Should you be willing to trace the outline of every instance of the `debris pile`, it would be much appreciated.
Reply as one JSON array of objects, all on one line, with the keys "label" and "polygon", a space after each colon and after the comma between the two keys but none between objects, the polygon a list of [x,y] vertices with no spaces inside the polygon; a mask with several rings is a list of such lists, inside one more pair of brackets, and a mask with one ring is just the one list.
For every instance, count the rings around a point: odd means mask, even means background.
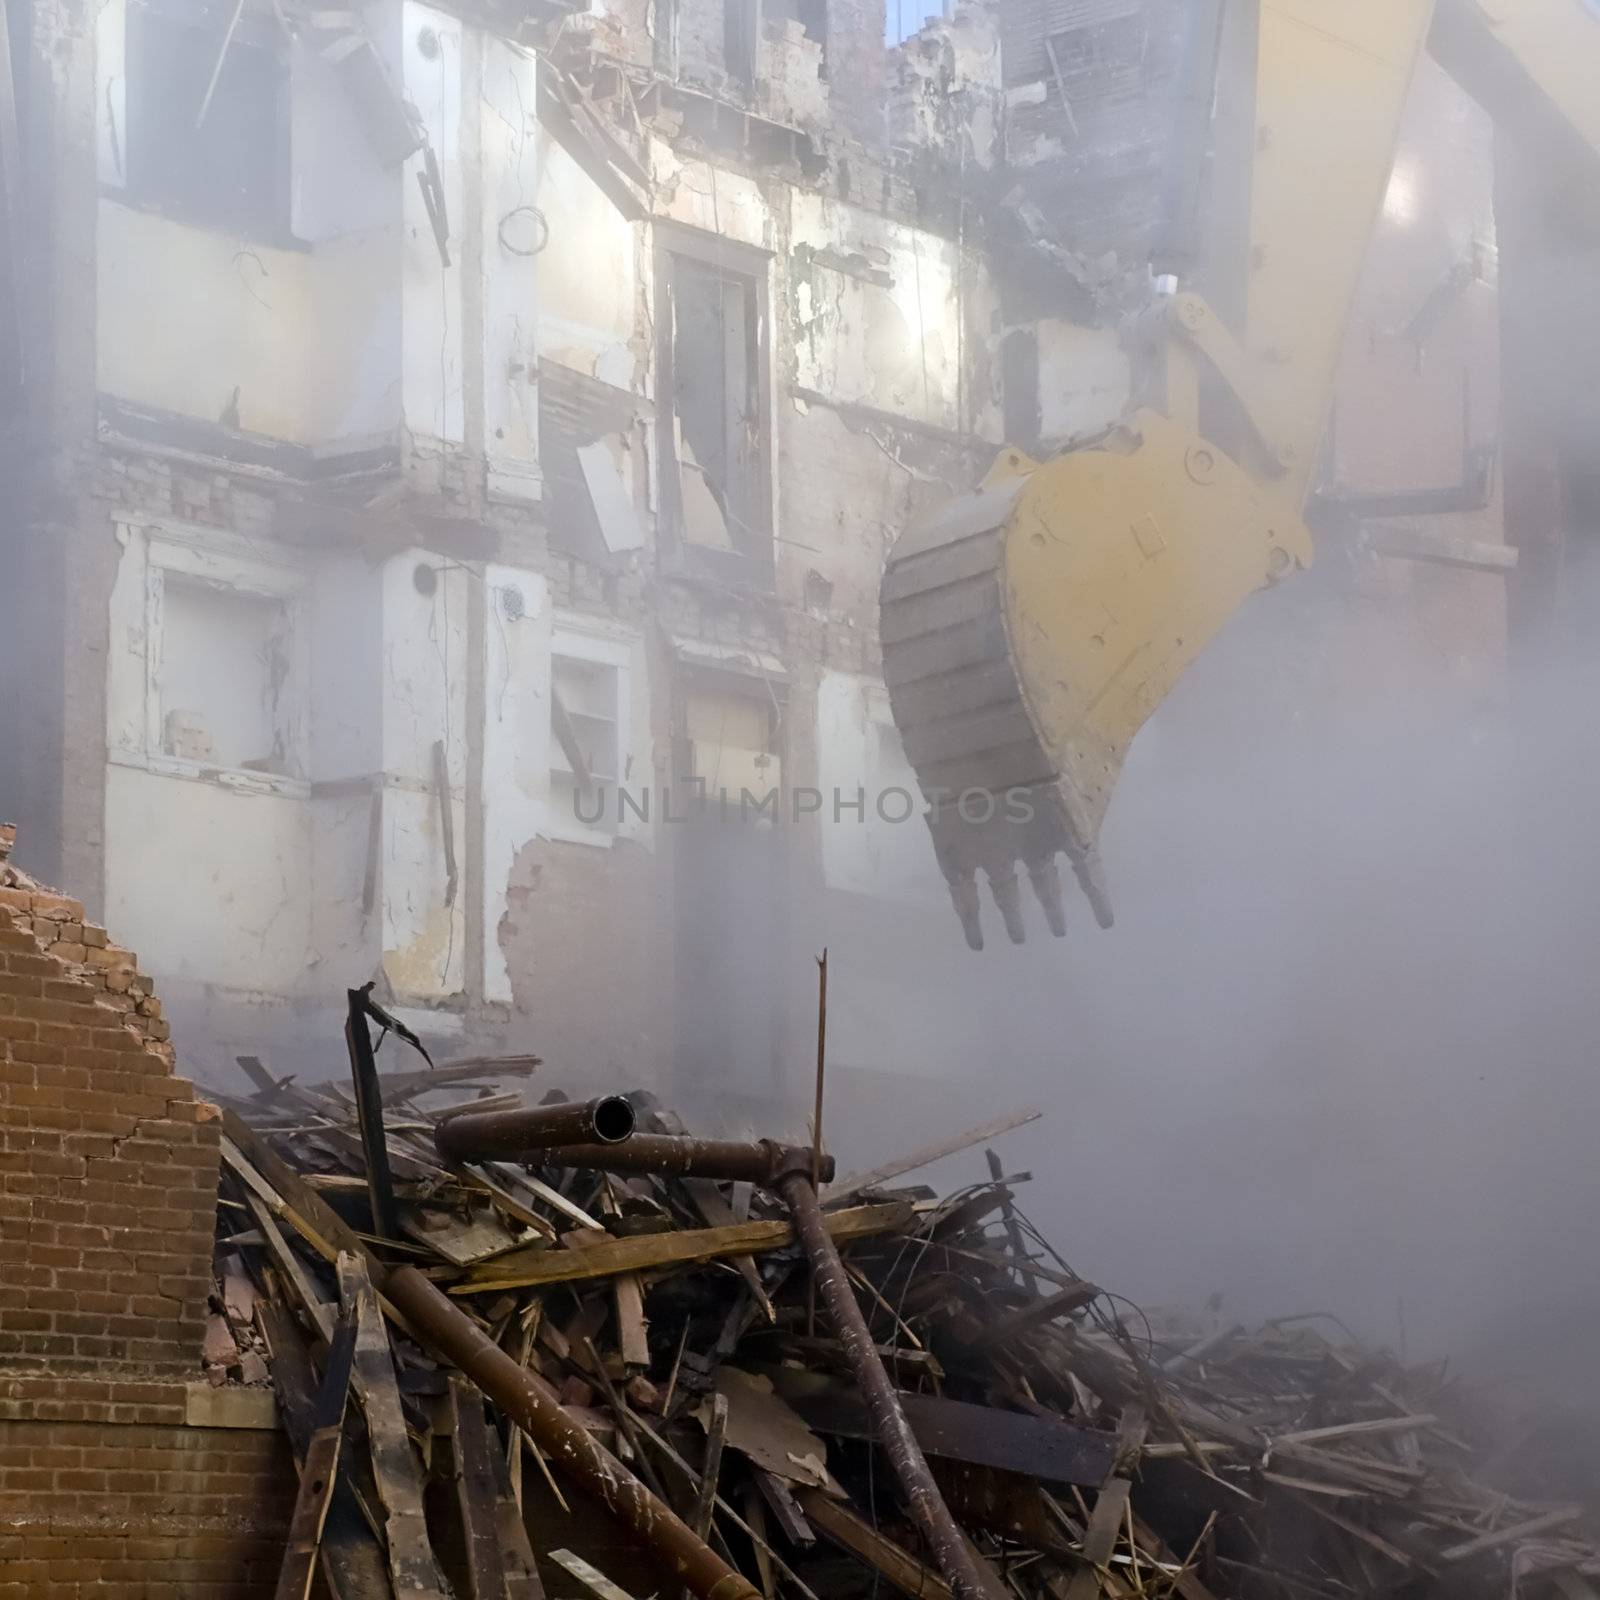
[{"label": "debris pile", "polygon": [[992,1136],[995,1126],[839,1183],[816,1151],[695,1140],[647,1095],[532,1107],[504,1086],[534,1069],[531,1057],[376,1074],[369,1025],[396,1026],[362,991],[351,992],[352,1081],[301,1085],[248,1060],[254,1095],[226,1098],[215,1307],[207,1350],[217,1377],[271,1376],[302,1478],[280,1595],[308,1593],[317,1568],[334,1596],[679,1596],[982,1596],[1092,1600],[1097,1596],[1270,1597],[1401,1595],[1597,1597],[1600,1557],[1577,1506],[1532,1505],[1480,1481],[1486,1462],[1463,1396],[1439,1367],[1410,1368],[1298,1318],[1256,1329],[1159,1327],[1077,1275],[1034,1230],[992,1150],[987,1180],[945,1198],[902,1181],[921,1162]]}]

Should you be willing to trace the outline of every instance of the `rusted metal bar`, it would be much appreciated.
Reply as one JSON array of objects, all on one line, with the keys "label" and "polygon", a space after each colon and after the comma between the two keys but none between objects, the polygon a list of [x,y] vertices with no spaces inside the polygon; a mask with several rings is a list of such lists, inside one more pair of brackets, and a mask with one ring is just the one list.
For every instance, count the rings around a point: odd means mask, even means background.
[{"label": "rusted metal bar", "polygon": [[[544,1148],[539,1154],[553,1165],[599,1171],[707,1178],[725,1182],[746,1182],[775,1191],[780,1177],[798,1161],[803,1172],[811,1171],[812,1152],[766,1140],[755,1142],[732,1142],[668,1135],[637,1134],[618,1144],[586,1143]],[[827,1181],[835,1168],[831,1157],[821,1157],[822,1180]],[[500,1115],[521,1117],[526,1113],[509,1113]],[[531,1147],[524,1145],[519,1153],[529,1153]]]},{"label": "rusted metal bar", "polygon": [[441,1120],[435,1131],[435,1144],[442,1155],[455,1162],[513,1158],[555,1146],[596,1145],[604,1149],[631,1138],[636,1123],[633,1105],[621,1095],[607,1095],[582,1103],[568,1103],[498,1112],[462,1111]]},{"label": "rusted metal bar", "polygon": [[959,1600],[990,1600],[991,1593],[939,1491],[926,1460],[905,1417],[894,1386],[879,1357],[836,1248],[828,1232],[817,1193],[809,1178],[810,1152],[803,1152],[800,1165],[778,1176],[776,1188],[790,1212],[795,1228],[873,1421],[876,1435],[907,1498],[909,1514],[928,1542],[938,1567]]},{"label": "rusted metal bar", "polygon": [[380,1082],[368,1024],[367,996],[362,989],[347,990],[348,1006],[345,1034],[351,1064],[357,1116],[368,1186],[373,1232],[383,1238],[398,1239],[401,1235],[383,1118]]},{"label": "rusted metal bar", "polygon": [[662,1577],[684,1585],[701,1600],[759,1600],[759,1591],[720,1557],[567,1414],[533,1374],[500,1349],[417,1270],[406,1265],[391,1272],[384,1287],[388,1297],[435,1352],[451,1361],[539,1445],[555,1466],[606,1506],[663,1564]]}]

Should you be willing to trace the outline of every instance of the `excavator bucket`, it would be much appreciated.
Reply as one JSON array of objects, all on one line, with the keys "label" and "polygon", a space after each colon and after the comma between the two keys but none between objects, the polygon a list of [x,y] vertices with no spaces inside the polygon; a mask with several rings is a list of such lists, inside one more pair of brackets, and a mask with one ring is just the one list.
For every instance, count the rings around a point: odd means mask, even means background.
[{"label": "excavator bucket", "polygon": [[933,843],[970,947],[983,948],[977,875],[984,875],[1013,944],[1026,938],[1018,868],[1026,872],[1053,935],[1064,935],[1066,922],[1057,857],[1065,854],[1103,929],[1114,920],[1097,848],[1101,824],[1134,736],[1189,665],[1250,594],[1311,563],[1311,539],[1298,517],[1286,517],[1225,454],[1158,413],[1145,411],[1094,447],[1072,451],[1039,466],[1008,450],[979,491],[908,531],[893,548],[881,585],[881,639],[893,714],[925,798]]}]

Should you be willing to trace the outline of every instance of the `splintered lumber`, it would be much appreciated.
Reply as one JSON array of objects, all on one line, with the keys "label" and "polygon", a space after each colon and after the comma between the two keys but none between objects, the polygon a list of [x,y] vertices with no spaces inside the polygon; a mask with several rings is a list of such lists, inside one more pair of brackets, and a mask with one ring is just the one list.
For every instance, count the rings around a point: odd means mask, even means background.
[{"label": "splintered lumber", "polygon": [[223,1148],[224,1160],[231,1158],[226,1140],[235,1147],[233,1154],[243,1159],[270,1188],[262,1196],[277,1215],[285,1216],[320,1256],[332,1265],[342,1252],[367,1258],[367,1250],[356,1234],[301,1177],[271,1149],[270,1145],[231,1110],[222,1110],[222,1129],[226,1137]]},{"label": "splintered lumber", "polygon": [[1431,1414],[1423,1413],[1417,1415],[1359,1421],[1278,1435],[1272,1442],[1272,1448],[1313,1444],[1325,1444],[1332,1441],[1353,1438],[1374,1438],[1405,1434],[1436,1423],[1439,1419]]},{"label": "splintered lumber", "polygon": [[835,1543],[865,1563],[896,1589],[915,1600],[954,1600],[953,1592],[938,1574],[846,1507],[820,1490],[803,1490],[796,1496],[808,1521]]},{"label": "splintered lumber", "polygon": [[1449,1563],[1460,1562],[1506,1546],[1521,1544],[1577,1520],[1583,1515],[1582,1507],[1571,1506],[1554,1509],[1543,1514],[1451,1547],[1442,1552],[1440,1559]]},{"label": "splintered lumber", "polygon": [[[350,1084],[310,1086],[257,1069],[253,1098],[226,1100],[212,1322],[214,1382],[269,1373],[303,1482],[283,1579],[295,1600],[315,1565],[332,1600],[436,1600],[445,1569],[463,1600],[543,1600],[535,1557],[566,1594],[616,1595],[552,1557],[552,1546],[594,1552],[631,1533],[651,1551],[641,1595],[816,1600],[866,1592],[1020,1599],[1326,1600],[1447,1585],[1452,1600],[1597,1600],[1600,1542],[1575,1508],[1516,1495],[1519,1468],[1545,1482],[1537,1418],[1506,1417],[1432,1363],[1415,1367],[1360,1344],[1332,1319],[1298,1317],[1249,1328],[1206,1315],[1142,1314],[1082,1280],[1035,1235],[1009,1197],[1027,1177],[990,1160],[985,1181],[935,1205],[866,1191],[1025,1117],[1005,1119],[837,1185],[802,1254],[787,1184],[805,1182],[813,1152],[774,1141],[702,1141],[643,1093],[629,1097],[648,1133],[626,1161],[569,1147],[541,1151],[536,1173],[509,1161],[467,1167],[436,1154],[440,1122],[512,1111],[487,1061],[478,1100],[430,1112],[409,1101],[451,1081],[452,1072],[380,1075],[384,1115],[366,1119],[392,1170],[399,1238],[365,1234],[369,1166]],[[367,1288],[352,1295],[350,1262],[340,1276],[346,1305],[365,1305],[319,1541],[316,1403],[341,1314],[324,1271],[343,1255],[366,1264]],[[936,1545],[895,1448],[908,1441],[931,1471],[949,1539]],[[560,1509],[541,1496],[520,1505],[526,1448]],[[884,1380],[869,1411],[864,1361]]]},{"label": "splintered lumber", "polygon": [[949,1138],[920,1148],[897,1160],[824,1186],[822,1193],[825,1205],[831,1207],[842,1205],[863,1191],[876,1187],[1022,1126],[1038,1120],[1044,1115],[1040,1110],[1030,1108],[1008,1114]]},{"label": "splintered lumber", "polygon": [[413,1268],[404,1266],[390,1276],[390,1295],[431,1345],[465,1372],[528,1434],[549,1452],[554,1463],[600,1500],[639,1540],[654,1551],[670,1573],[704,1600],[753,1600],[758,1591],[729,1566],[565,1412],[532,1372],[519,1366]]},{"label": "splintered lumber", "polygon": [[386,1515],[384,1529],[391,1578],[397,1600],[446,1600],[449,1591],[429,1542],[416,1463],[407,1435],[386,1328],[362,1257],[343,1253],[337,1261],[342,1301],[356,1318],[354,1369],[360,1380],[374,1475]]},{"label": "splintered lumber", "polygon": [[[503,1257],[472,1270],[449,1292],[459,1295],[575,1281],[776,1251],[795,1244],[795,1229],[789,1221],[765,1220],[722,1227],[620,1238],[578,1249],[527,1250]],[[828,1232],[839,1243],[902,1230],[912,1219],[913,1209],[909,1202],[890,1202],[835,1213],[828,1218]]]},{"label": "splintered lumber", "polygon": [[326,1518],[336,1487],[356,1335],[355,1318],[347,1308],[340,1321],[328,1358],[326,1371],[309,1419],[311,1431],[302,1451],[300,1484],[290,1522],[284,1556],[274,1600],[307,1600],[313,1584]]}]

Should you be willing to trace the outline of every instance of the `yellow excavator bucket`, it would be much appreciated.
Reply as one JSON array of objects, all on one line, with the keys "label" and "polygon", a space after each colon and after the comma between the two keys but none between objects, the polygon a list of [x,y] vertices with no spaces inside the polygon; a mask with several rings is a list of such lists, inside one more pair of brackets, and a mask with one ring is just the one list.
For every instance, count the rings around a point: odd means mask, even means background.
[{"label": "yellow excavator bucket", "polygon": [[1066,932],[1057,857],[1065,853],[1103,928],[1113,921],[1096,845],[1112,791],[1136,733],[1189,665],[1250,594],[1311,563],[1310,535],[1222,452],[1157,412],[1143,411],[1100,443],[1037,465],[1008,450],[981,489],[904,534],[893,549],[881,586],[881,637],[894,717],[925,797],[935,849],[971,948],[983,948],[976,876],[984,874],[1014,944],[1026,938],[1017,869],[1025,869],[1054,935]]}]

